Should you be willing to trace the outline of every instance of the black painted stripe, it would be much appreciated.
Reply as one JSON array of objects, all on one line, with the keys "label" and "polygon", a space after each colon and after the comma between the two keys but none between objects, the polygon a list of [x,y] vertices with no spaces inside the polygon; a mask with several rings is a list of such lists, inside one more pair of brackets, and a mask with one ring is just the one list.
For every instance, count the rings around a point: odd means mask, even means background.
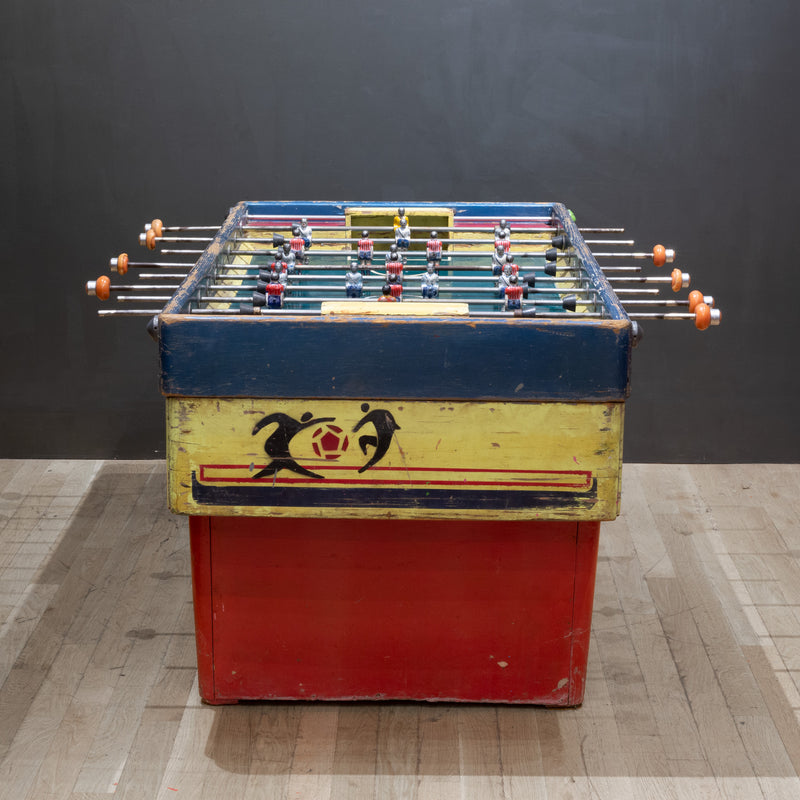
[{"label": "black painted stripe", "polygon": [[505,491],[414,489],[314,489],[268,485],[224,486],[201,484],[192,471],[192,499],[199,504],[213,506],[365,508],[445,509],[462,510],[508,510],[544,508],[566,509],[570,508],[591,509],[597,502],[597,479],[593,481],[591,489],[581,493],[557,491]]}]

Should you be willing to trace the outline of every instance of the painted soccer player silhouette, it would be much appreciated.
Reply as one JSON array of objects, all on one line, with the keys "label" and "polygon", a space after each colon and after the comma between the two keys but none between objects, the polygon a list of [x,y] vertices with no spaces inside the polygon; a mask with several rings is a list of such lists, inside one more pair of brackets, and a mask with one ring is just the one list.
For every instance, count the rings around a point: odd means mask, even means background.
[{"label": "painted soccer player silhouette", "polygon": [[286,469],[304,476],[324,479],[323,475],[317,474],[299,465],[291,455],[290,450],[290,440],[301,431],[315,424],[332,421],[336,418],[320,418],[314,419],[311,412],[305,412],[299,421],[288,415],[280,412],[276,412],[262,418],[253,429],[252,435],[256,434],[264,427],[274,422],[278,423],[278,428],[267,438],[264,444],[265,453],[272,459],[268,465],[253,477],[258,478],[277,474],[279,470]]},{"label": "painted soccer player silhouette", "polygon": [[353,432],[357,432],[361,427],[368,423],[373,425],[377,435],[363,435],[359,437],[358,442],[363,454],[367,455],[367,447],[371,445],[376,449],[369,460],[357,472],[362,473],[381,460],[389,448],[395,431],[401,429],[391,413],[384,409],[377,409],[369,412],[370,405],[364,402],[361,407],[362,412],[368,412],[353,428]]}]

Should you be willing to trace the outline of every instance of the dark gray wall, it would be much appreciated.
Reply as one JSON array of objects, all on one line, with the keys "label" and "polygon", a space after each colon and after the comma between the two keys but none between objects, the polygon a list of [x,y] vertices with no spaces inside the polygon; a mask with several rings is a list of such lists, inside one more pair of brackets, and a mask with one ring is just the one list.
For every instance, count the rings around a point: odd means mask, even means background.
[{"label": "dark gray wall", "polygon": [[401,3],[174,0],[122,3],[103,0],[5,0],[1,30],[3,311],[0,455],[7,457],[148,457],[163,454],[163,409],[157,383],[156,349],[137,319],[97,319],[98,302],[84,295],[83,282],[107,271],[107,259],[123,250],[135,252],[140,225],[157,215],[174,224],[218,223],[240,199],[560,200],[570,206],[584,225],[622,225],[643,248],[659,242],[677,247],[681,264],[724,310],[724,325],[701,334],[689,324],[650,322],[634,358],[632,395],[627,405],[625,459],[665,461],[800,461],[796,341],[800,272],[794,263],[798,162],[795,129],[800,58],[796,44],[800,7],[795,0],[606,0],[405,0]]}]

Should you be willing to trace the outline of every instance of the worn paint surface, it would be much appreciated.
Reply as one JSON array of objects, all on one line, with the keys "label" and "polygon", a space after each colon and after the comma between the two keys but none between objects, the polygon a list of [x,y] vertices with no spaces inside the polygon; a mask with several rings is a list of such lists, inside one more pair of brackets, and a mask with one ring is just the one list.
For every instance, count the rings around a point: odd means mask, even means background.
[{"label": "worn paint surface", "polygon": [[518,519],[604,520],[616,518],[618,501],[623,413],[623,403],[487,403],[355,399],[167,398],[170,508],[177,513],[220,515],[385,518]]},{"label": "worn paint surface", "polygon": [[316,317],[209,317],[182,315],[160,315],[161,388],[164,395],[206,397],[328,397],[457,398],[462,400],[608,402],[625,399],[629,389],[631,326],[628,321],[580,319],[516,319],[484,320],[467,318],[372,317],[333,314]]},{"label": "worn paint surface", "polygon": [[190,517],[200,692],[208,703],[229,703],[244,699],[411,700],[575,705],[583,701],[600,522],[431,521],[194,517]]}]

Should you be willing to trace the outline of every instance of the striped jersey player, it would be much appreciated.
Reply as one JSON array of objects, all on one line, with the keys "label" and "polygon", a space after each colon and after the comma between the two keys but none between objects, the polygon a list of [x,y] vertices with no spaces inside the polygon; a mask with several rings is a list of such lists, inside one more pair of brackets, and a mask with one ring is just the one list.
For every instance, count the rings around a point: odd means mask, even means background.
[{"label": "striped jersey player", "polygon": [[426,244],[427,260],[437,262],[441,260],[442,252],[442,242],[438,238],[438,234],[435,230],[431,231],[430,238]]},{"label": "striped jersey player", "polygon": [[294,253],[296,260],[301,261],[303,260],[305,241],[301,234],[299,227],[295,227],[293,231],[293,236],[290,241],[290,250]]},{"label": "striped jersey player", "polygon": [[370,264],[373,258],[374,244],[373,240],[369,236],[369,232],[366,230],[362,230],[362,236],[358,242],[358,260],[365,263]]}]

